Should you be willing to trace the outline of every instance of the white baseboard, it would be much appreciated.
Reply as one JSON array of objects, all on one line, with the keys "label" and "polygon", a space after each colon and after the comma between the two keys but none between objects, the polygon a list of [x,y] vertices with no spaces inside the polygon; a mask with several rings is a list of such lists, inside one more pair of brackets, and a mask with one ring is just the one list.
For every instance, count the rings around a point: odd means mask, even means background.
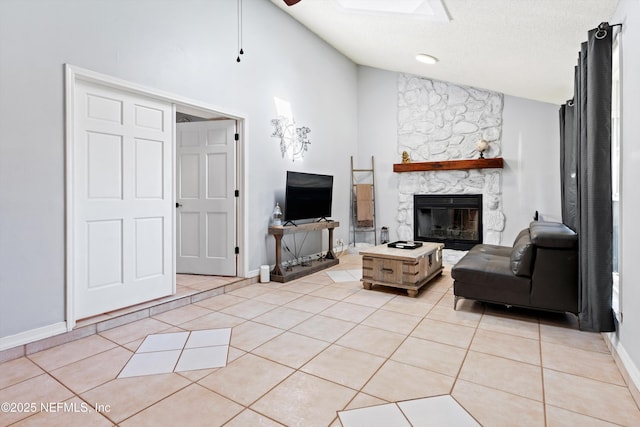
[{"label": "white baseboard", "polygon": [[640,405],[639,399],[640,397],[640,371],[627,352],[624,347],[620,342],[619,338],[616,333],[604,333],[605,340],[608,342],[614,360],[622,372],[623,376],[626,380],[632,396],[638,405]]},{"label": "white baseboard", "polygon": [[23,345],[47,338],[67,332],[67,325],[65,321],[57,323],[23,332],[18,334],[0,338],[0,351],[10,349],[18,346]]}]

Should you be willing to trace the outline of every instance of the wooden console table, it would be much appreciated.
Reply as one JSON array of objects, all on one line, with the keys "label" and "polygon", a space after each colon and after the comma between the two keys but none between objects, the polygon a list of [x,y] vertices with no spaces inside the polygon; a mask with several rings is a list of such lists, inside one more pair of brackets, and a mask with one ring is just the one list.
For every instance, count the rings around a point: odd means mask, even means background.
[{"label": "wooden console table", "polygon": [[[296,226],[292,225],[284,226],[270,226],[268,230],[269,234],[274,235],[276,247],[276,255],[275,266],[270,275],[271,280],[278,282],[287,282],[330,267],[338,264],[339,262],[333,250],[333,229],[339,226],[339,221],[321,221],[319,222],[300,224]],[[328,250],[324,259],[318,260],[310,260],[309,265],[298,265],[294,266],[288,271],[282,269],[282,236],[302,232],[317,231],[321,231],[328,228]]]}]

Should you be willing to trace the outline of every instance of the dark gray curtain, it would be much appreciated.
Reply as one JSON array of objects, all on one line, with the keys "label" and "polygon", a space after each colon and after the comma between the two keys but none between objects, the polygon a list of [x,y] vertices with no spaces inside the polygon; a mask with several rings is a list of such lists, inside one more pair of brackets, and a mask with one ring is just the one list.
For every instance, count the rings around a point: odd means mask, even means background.
[{"label": "dark gray curtain", "polygon": [[576,231],[577,206],[577,143],[575,136],[575,112],[573,100],[572,100],[561,106],[560,111],[560,134],[561,154],[560,158],[561,162],[561,182],[562,218],[565,225]]},{"label": "dark gray curtain", "polygon": [[580,330],[604,332],[615,330],[614,314],[611,306],[612,284],[612,216],[611,187],[611,48],[612,34],[611,27],[606,23],[589,32],[587,42],[583,43],[576,68],[574,96],[573,100],[562,106],[560,111],[561,149],[562,208],[563,222],[576,231],[579,237],[579,277],[580,283],[579,312]]}]

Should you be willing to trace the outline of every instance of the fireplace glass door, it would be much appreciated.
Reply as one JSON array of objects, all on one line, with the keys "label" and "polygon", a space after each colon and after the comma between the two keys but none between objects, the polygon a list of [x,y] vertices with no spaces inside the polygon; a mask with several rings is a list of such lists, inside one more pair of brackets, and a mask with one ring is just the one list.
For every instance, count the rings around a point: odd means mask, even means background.
[{"label": "fireplace glass door", "polygon": [[468,250],[476,244],[482,243],[482,195],[414,195],[414,240],[445,243],[445,248],[463,250]]}]

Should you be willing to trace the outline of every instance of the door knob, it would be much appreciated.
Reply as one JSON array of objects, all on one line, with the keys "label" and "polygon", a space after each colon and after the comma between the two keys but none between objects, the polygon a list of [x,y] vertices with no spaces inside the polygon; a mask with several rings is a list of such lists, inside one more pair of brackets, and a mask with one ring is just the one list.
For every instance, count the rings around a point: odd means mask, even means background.
[{"label": "door knob", "polygon": [[181,204],[176,202],[176,208],[178,208],[184,205]]}]

